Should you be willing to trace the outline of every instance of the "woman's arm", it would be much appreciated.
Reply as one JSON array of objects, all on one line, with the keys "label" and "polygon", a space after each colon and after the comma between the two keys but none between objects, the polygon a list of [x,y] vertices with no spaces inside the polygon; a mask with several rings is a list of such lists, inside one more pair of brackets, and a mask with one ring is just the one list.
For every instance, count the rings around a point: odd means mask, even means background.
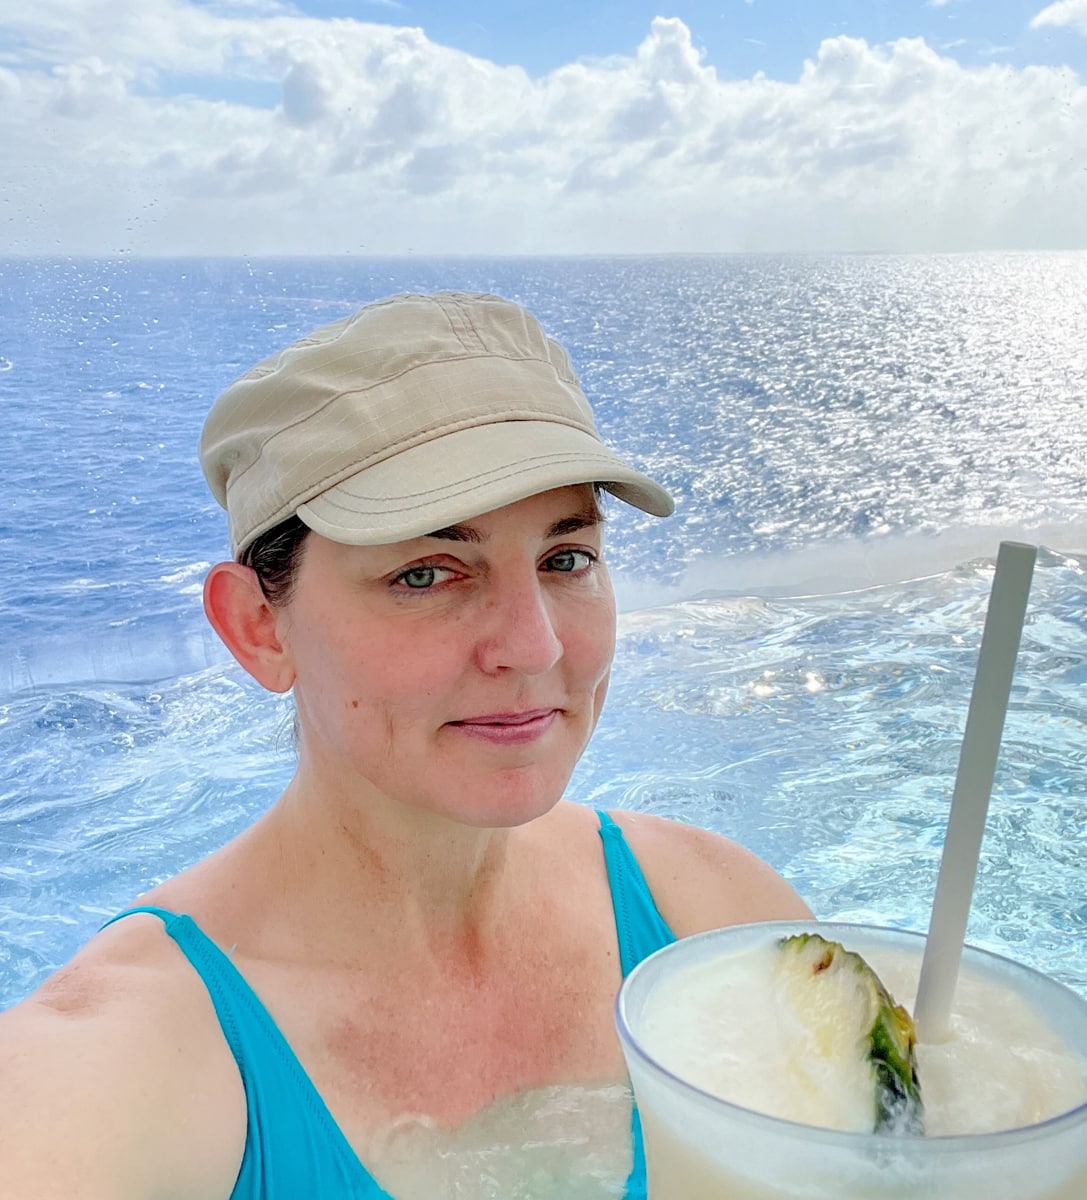
[{"label": "woman's arm", "polygon": [[0,1015],[0,1196],[34,1200],[227,1200],[244,1140],[244,1097],[240,1135],[236,1129],[238,1099],[215,1054],[209,1059],[193,1029],[186,979],[156,965],[121,963],[93,943],[25,1002]]}]

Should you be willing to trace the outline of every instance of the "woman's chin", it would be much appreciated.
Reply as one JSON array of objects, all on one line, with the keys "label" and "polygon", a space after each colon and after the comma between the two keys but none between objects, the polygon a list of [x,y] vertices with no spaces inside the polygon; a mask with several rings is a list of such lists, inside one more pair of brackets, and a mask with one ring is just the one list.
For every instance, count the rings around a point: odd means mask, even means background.
[{"label": "woman's chin", "polygon": [[461,824],[480,829],[504,829],[517,827],[549,814],[562,799],[567,779],[544,786],[526,787],[523,779],[518,786],[490,787],[483,786],[465,787],[459,794],[459,802],[453,802],[452,788],[444,795],[442,805],[443,815]]}]

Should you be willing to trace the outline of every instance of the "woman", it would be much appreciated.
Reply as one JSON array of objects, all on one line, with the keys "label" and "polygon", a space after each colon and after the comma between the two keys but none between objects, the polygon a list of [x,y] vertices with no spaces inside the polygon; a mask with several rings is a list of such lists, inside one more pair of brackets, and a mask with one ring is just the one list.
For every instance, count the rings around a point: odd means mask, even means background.
[{"label": "woman", "polygon": [[[566,355],[520,307],[495,297],[448,293],[383,300],[281,351],[232,384],[213,407],[200,446],[205,475],[229,517],[234,560],[212,567],[205,585],[205,612],[233,656],[264,688],[295,695],[298,769],[280,800],[242,835],[111,922],[35,995],[0,1019],[0,1149],[5,1195],[36,1198],[300,1200],[303,1196],[421,1200],[455,1193],[438,1164],[454,1158],[460,1130],[484,1128],[494,1113],[537,1112],[525,1097],[608,1096],[597,1145],[564,1151],[566,1179],[549,1158],[550,1183],[519,1183],[517,1195],[572,1197],[593,1153],[608,1160],[594,1195],[640,1195],[644,1186],[640,1149],[611,1012],[621,978],[639,958],[676,937],[731,923],[809,915],[794,891],[764,864],[721,837],[649,816],[598,814],[561,797],[601,711],[614,647],[615,607],[602,552],[601,490],[660,517],[673,508],[665,492],[603,447]],[[476,1160],[465,1196],[510,1195]]]}]

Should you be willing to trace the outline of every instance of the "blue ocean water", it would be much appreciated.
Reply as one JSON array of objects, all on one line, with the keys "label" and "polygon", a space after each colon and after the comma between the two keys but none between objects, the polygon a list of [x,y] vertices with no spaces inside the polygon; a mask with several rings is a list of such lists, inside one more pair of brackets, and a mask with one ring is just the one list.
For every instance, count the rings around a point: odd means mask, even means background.
[{"label": "blue ocean water", "polygon": [[677,495],[678,515],[665,523],[611,506],[608,550],[623,609],[615,676],[604,719],[569,791],[584,802],[666,813],[736,836],[792,878],[820,915],[925,928],[997,545],[1007,535],[1042,544],[981,866],[970,939],[1040,967],[1087,993],[1087,253],[933,256],[773,256],[546,259],[170,261],[12,260],[0,262],[0,389],[5,447],[0,536],[8,566],[0,592],[0,1006],[22,997],[133,895],[221,844],[273,800],[290,774],[289,707],[252,686],[206,630],[198,593],[206,566],[226,554],[225,520],[204,486],[193,451],[208,404],[232,377],[291,338],[389,292],[455,287],[496,291],[525,303],[569,349],[607,437]]}]

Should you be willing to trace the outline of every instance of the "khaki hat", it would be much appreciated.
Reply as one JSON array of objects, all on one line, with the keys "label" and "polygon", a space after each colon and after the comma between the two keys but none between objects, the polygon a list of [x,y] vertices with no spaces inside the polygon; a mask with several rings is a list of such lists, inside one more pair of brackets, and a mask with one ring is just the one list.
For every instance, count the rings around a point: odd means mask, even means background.
[{"label": "khaki hat", "polygon": [[255,366],[221,393],[207,419],[198,449],[203,470],[216,499],[228,510],[232,551],[238,556],[253,539],[295,514],[311,529],[342,544],[382,544],[416,537],[553,488],[594,481],[630,504],[657,516],[669,516],[674,506],[667,492],[612,453],[599,439],[588,404],[566,354],[522,307],[496,296],[446,291],[429,295],[399,295],[374,303],[301,339]]}]

